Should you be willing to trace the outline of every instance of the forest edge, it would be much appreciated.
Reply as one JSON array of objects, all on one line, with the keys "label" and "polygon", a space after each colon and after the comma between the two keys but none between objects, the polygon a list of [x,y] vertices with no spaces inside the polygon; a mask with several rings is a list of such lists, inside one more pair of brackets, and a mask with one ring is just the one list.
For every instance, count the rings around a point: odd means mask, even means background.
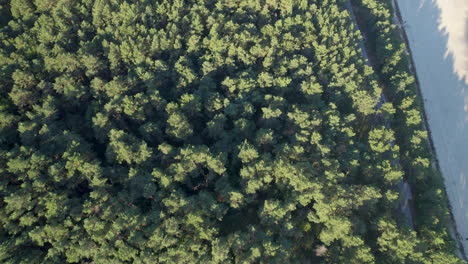
[{"label": "forest edge", "polygon": [[[431,131],[429,126],[420,84],[415,65],[410,44],[404,26],[404,21],[401,14],[397,0],[384,0],[385,4],[392,9],[392,22],[397,26],[398,36],[391,40],[404,44],[408,59],[407,68],[415,80],[415,90],[423,119],[422,125],[428,134],[427,140],[429,148],[429,155],[431,159],[431,164],[438,173],[443,183],[444,181],[432,137]],[[384,94],[388,99],[388,83],[379,71],[376,66],[378,62],[378,54],[369,48],[369,40],[376,42],[377,41],[370,33],[370,28],[365,25],[365,21],[361,21],[362,18],[356,20],[357,25],[363,36],[364,48],[370,63],[378,76],[379,84],[382,85]],[[468,263],[468,259],[465,253],[463,245],[461,241],[462,238],[457,229],[457,225],[452,212],[452,207],[447,197],[446,187],[444,183],[444,203],[448,206],[449,218],[446,224],[450,235],[456,244],[454,250],[458,256]],[[405,177],[410,187],[412,194],[410,206],[412,216],[415,220],[415,229],[418,230],[418,216],[417,211],[414,207],[414,199],[418,194],[414,183],[408,180],[408,171],[403,164],[405,173]],[[362,0],[349,0],[353,14],[349,14],[356,18],[356,9],[361,8],[367,8],[362,4]],[[406,151],[404,144],[399,144],[401,148],[402,153]],[[374,17],[371,19],[379,19]],[[374,15],[369,13],[369,16]]]}]

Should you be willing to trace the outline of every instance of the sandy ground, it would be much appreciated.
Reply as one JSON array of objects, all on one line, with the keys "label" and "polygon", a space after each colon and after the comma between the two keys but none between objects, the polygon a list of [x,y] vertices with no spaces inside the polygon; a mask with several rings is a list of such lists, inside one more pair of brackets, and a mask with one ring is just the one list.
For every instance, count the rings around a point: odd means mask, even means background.
[{"label": "sandy ground", "polygon": [[465,60],[468,55],[468,41],[466,37],[468,24],[468,0],[397,0],[399,5],[404,24],[409,40],[424,99],[427,116],[439,162],[444,178],[449,199],[452,206],[452,211],[466,254],[468,254],[468,105],[468,85],[461,79],[468,70],[468,65]]},{"label": "sandy ground", "polygon": [[452,55],[454,65],[454,69],[460,78],[465,79],[465,81],[468,85],[468,0],[433,0],[439,9],[440,10],[439,25],[439,29],[447,34],[447,55]]}]

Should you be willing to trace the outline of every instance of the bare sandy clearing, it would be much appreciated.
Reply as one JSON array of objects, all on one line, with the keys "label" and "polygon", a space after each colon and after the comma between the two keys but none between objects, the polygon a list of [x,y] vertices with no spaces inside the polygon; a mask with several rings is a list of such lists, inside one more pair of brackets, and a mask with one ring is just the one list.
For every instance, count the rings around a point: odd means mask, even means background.
[{"label": "bare sandy clearing", "polygon": [[447,56],[452,55],[453,57],[454,71],[468,83],[468,1],[464,0],[436,0],[434,1],[440,11],[439,24],[439,29],[447,34],[448,39],[447,44]]}]

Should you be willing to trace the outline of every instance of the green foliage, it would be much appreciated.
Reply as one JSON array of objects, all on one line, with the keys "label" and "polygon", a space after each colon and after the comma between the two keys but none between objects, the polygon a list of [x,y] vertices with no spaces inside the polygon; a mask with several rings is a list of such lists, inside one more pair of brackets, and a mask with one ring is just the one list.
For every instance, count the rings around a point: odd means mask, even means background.
[{"label": "green foliage", "polygon": [[[387,121],[401,123],[415,131],[400,145],[421,144],[427,135],[420,127],[422,120],[416,106],[417,97],[410,93],[396,104],[388,103],[377,109],[381,91],[372,68],[365,65],[359,47],[360,36],[342,0],[308,0],[198,1],[50,0],[0,1],[0,263],[298,263],[308,259],[317,263],[429,263],[455,257],[445,252],[447,236],[428,227],[420,232],[435,239],[431,246],[423,245],[418,235],[398,225],[394,214],[398,196],[395,186],[404,174],[393,162],[401,157],[397,133],[376,121],[382,114]],[[391,80],[402,90],[413,81],[410,75],[402,73]],[[390,74],[404,53],[399,47],[383,72]],[[415,169],[428,167],[427,156],[412,160]],[[389,14],[377,4],[376,9],[387,19]],[[392,45],[385,45],[383,52],[393,52]],[[443,195],[432,197],[439,202]],[[431,214],[428,221],[438,220]],[[435,176],[429,180],[438,184]]]},{"label": "green foliage", "polygon": [[448,201],[444,189],[443,179],[439,172],[431,165],[435,160],[431,151],[426,125],[423,121],[424,110],[421,96],[415,81],[415,77],[409,63],[409,55],[406,51],[405,41],[400,37],[399,30],[393,22],[390,1],[362,0],[355,0],[356,5],[360,6],[360,13],[365,23],[362,24],[366,35],[370,36],[370,42],[375,43],[377,48],[373,51],[376,55],[378,62],[379,74],[387,87],[386,94],[392,101],[396,107],[391,110],[394,115],[393,120],[389,120],[393,125],[395,132],[395,141],[400,147],[400,162],[413,188],[416,207],[415,212],[417,227],[421,243],[427,248],[422,260],[412,262],[422,263],[438,263],[442,255],[446,257],[445,263],[463,263],[454,254],[455,246],[447,228],[449,216]]}]

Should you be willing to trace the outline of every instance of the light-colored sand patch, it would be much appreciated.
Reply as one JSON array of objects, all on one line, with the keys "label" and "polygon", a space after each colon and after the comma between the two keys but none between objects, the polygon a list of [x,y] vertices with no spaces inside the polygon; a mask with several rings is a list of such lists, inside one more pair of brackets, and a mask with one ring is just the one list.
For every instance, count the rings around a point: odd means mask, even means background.
[{"label": "light-colored sand patch", "polygon": [[448,37],[447,46],[448,47],[446,56],[452,55],[453,57],[454,70],[460,78],[464,79],[468,85],[468,0],[433,0],[440,10],[439,25],[439,29],[447,34]]}]

